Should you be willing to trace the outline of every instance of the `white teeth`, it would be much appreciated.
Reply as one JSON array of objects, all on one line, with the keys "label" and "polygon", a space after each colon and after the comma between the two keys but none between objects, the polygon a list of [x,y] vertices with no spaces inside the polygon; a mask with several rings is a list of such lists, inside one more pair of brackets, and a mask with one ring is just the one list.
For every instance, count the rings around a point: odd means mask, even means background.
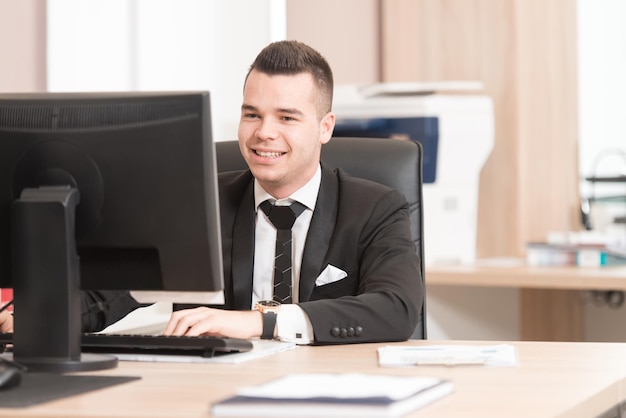
[{"label": "white teeth", "polygon": [[279,152],[270,152],[256,151],[256,154],[262,157],[270,158],[274,158],[278,157],[283,154]]}]

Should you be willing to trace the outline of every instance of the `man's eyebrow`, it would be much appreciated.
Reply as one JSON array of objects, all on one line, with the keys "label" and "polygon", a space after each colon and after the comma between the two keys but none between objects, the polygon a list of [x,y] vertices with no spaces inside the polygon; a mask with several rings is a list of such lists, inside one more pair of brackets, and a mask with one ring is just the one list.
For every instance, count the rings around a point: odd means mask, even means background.
[{"label": "man's eyebrow", "polygon": [[[276,113],[285,114],[298,115],[303,116],[304,114],[302,111],[297,108],[276,108],[275,111]],[[243,111],[249,111],[258,112],[258,110],[255,106],[243,103],[241,107],[242,112]]]},{"label": "man's eyebrow", "polygon": [[304,113],[300,110],[296,108],[278,108],[276,109],[277,113],[291,114],[298,115],[304,115]]},{"label": "man's eyebrow", "polygon": [[241,108],[242,112],[244,110],[253,111],[257,111],[257,108],[254,106],[246,104],[242,104]]}]

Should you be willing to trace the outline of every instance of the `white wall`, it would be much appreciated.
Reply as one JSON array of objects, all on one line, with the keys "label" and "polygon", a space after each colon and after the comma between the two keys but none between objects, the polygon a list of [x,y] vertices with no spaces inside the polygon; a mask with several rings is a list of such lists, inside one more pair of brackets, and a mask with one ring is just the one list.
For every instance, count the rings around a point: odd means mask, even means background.
[{"label": "white wall", "polygon": [[[626,96],[626,27],[623,23],[626,19],[626,3],[622,0],[577,0],[578,18],[579,120],[579,163],[581,176],[626,174],[626,113],[624,103]],[[626,306],[615,309],[596,303],[589,292],[584,295],[585,305],[585,339],[589,341],[626,341]],[[626,211],[626,203],[617,206],[597,205],[591,209],[596,228],[604,227],[609,217],[617,211]],[[587,197],[594,193],[601,195],[617,193],[626,194],[626,185],[596,185],[594,191],[589,183],[581,181],[581,196]],[[626,234],[623,228],[614,232]]]},{"label": "white wall", "polygon": [[[607,175],[626,174],[626,120],[623,103],[626,96],[626,27],[623,23],[626,18],[626,2],[619,0],[578,0],[579,86],[579,130],[580,134],[579,161],[581,176]],[[626,229],[617,227],[611,222],[615,215],[626,215],[626,202],[619,205],[602,203],[591,206],[591,213],[593,228],[626,237]],[[626,184],[593,184],[581,180],[581,193],[583,197],[615,195],[626,195]]]},{"label": "white wall", "polygon": [[[622,0],[578,0],[579,87],[580,141],[579,154],[580,170],[583,175],[592,175],[596,171],[605,174],[620,172],[626,174],[626,122],[624,101],[626,97],[626,24],[626,3]],[[622,155],[615,158],[603,155],[608,152]]]},{"label": "white wall", "polygon": [[235,140],[236,136],[243,81],[248,68],[256,55],[268,42],[285,38],[285,0],[48,0],[48,91],[122,91],[145,90],[207,90],[211,92],[214,137],[218,140]]}]

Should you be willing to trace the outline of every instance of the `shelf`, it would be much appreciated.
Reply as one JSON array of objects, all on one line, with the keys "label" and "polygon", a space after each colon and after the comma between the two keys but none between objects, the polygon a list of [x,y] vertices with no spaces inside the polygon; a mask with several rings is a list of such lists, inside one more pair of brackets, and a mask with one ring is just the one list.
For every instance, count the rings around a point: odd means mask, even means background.
[{"label": "shelf", "polygon": [[590,197],[589,200],[590,202],[599,203],[626,203],[626,195],[614,195],[612,196]]},{"label": "shelf", "polygon": [[626,175],[620,175],[616,176],[606,176],[590,177],[586,177],[585,180],[594,183],[626,183]]}]

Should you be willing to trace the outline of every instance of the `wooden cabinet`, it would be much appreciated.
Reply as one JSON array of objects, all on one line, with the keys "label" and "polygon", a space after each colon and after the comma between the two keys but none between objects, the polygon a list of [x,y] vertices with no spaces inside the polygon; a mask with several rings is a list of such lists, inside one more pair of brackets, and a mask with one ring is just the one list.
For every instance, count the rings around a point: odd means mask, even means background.
[{"label": "wooden cabinet", "polygon": [[[549,230],[575,230],[580,228],[578,168],[577,64],[576,1],[570,0],[381,0],[382,81],[480,80],[485,84],[485,93],[493,98],[495,111],[495,141],[493,151],[481,173],[480,180],[477,239],[478,257],[523,256],[526,242],[544,239]],[[530,307],[533,314],[520,318],[524,330],[541,326],[552,318],[567,315],[578,318],[582,309],[578,292],[535,289],[521,290],[521,302]],[[569,337],[566,332],[561,339],[581,339],[575,331]]]}]

